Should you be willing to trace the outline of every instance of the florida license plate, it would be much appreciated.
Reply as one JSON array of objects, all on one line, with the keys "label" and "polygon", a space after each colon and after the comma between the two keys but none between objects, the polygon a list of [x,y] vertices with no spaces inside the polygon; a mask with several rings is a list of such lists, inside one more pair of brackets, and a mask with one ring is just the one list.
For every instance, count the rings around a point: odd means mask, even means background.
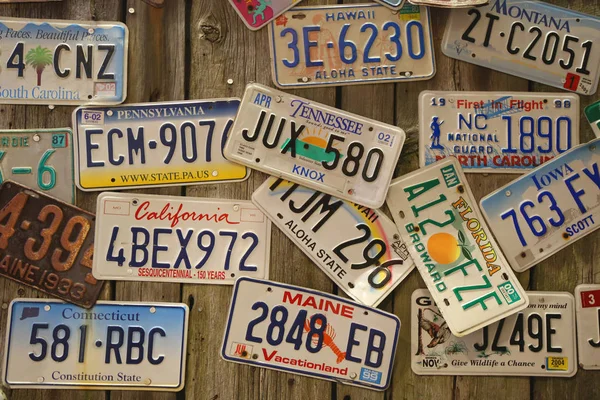
[{"label": "florida license plate", "polygon": [[579,353],[579,365],[586,370],[600,370],[600,284],[583,284],[576,287],[575,294],[577,305],[576,311],[577,315],[577,338]]},{"label": "florida license plate", "polygon": [[250,30],[257,30],[261,28],[290,8],[302,0],[228,0],[244,23]]},{"label": "florida license plate", "polygon": [[589,95],[596,93],[600,72],[600,18],[576,12],[540,1],[514,0],[491,0],[489,4],[476,8],[456,10],[452,11],[442,43],[442,51],[447,56],[555,87]]},{"label": "florida license plate", "polygon": [[598,101],[585,108],[585,114],[588,121],[592,127],[592,129],[596,137],[600,137],[600,101]]},{"label": "florida license plate", "polygon": [[471,7],[486,4],[490,1],[488,0],[409,0],[409,2],[415,5],[431,6],[436,7],[452,8]]},{"label": "florida license plate", "polygon": [[184,387],[188,312],[187,305],[179,303],[98,302],[90,311],[65,303],[49,300],[17,299],[10,304],[2,380],[12,389],[28,388],[41,389],[92,389],[178,391]]},{"label": "florida license plate", "polygon": [[340,383],[384,391],[389,385],[401,322],[396,316],[377,309],[363,306],[343,298],[312,290],[280,283],[246,278],[241,278],[236,281],[221,351],[221,355],[225,360],[335,381]]}]

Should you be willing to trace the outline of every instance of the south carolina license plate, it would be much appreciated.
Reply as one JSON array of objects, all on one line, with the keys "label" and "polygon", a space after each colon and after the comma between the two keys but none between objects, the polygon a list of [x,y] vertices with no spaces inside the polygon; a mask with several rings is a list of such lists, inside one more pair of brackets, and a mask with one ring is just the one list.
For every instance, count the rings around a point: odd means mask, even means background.
[{"label": "south carolina license plate", "polygon": [[302,0],[228,0],[248,28],[252,30],[258,30],[280,15],[295,4],[300,2]]},{"label": "south carolina license plate", "polygon": [[84,389],[153,390],[178,391],[184,387],[188,310],[187,304],[173,303],[99,302],[90,310],[51,300],[17,299],[10,304],[2,380],[12,389],[24,388],[45,389]]},{"label": "south carolina license plate", "polygon": [[582,368],[588,370],[600,370],[600,284],[584,284],[576,287],[575,294],[577,305],[577,337],[579,353],[579,361]]},{"label": "south carolina license plate", "polygon": [[229,312],[221,354],[225,360],[330,380],[340,383],[380,390],[384,390],[389,386],[400,326],[400,321],[395,315],[360,305],[343,298],[312,290],[280,283],[240,277],[236,282]]},{"label": "south carolina license plate", "polygon": [[415,5],[431,6],[436,7],[452,8],[469,7],[482,5],[487,4],[490,0],[409,0],[409,2]]},{"label": "south carolina license plate", "polygon": [[592,127],[592,129],[596,137],[600,137],[600,101],[598,101],[585,108],[585,114],[588,121]]},{"label": "south carolina license plate", "polygon": [[555,87],[589,95],[596,93],[600,72],[600,18],[576,12],[540,1],[510,0],[491,0],[489,5],[452,11],[442,43],[442,50],[447,56]]},{"label": "south carolina license plate", "polygon": [[577,361],[575,329],[574,297],[568,292],[526,292],[530,300],[529,306],[525,309],[478,331],[461,338],[452,335],[444,319],[427,290],[419,289],[412,294],[411,368],[418,375],[479,375],[572,377],[577,371]]}]

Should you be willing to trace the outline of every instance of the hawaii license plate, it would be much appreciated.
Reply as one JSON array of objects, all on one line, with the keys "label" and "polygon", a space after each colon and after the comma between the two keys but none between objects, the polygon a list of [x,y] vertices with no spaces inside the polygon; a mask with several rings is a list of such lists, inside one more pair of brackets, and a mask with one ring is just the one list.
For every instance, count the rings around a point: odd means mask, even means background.
[{"label": "hawaii license plate", "polygon": [[585,114],[588,121],[592,127],[592,129],[596,137],[600,137],[600,100],[590,105],[585,108]]},{"label": "hawaii license plate", "polygon": [[363,83],[392,82],[407,80],[420,80],[432,78],[435,73],[435,69],[429,13],[428,9],[407,4],[398,12],[378,4],[357,4],[308,7],[297,7],[287,12],[269,25],[273,81],[280,88],[327,86]]},{"label": "hawaii license plate", "polygon": [[409,0],[409,2],[415,5],[431,6],[436,7],[452,8],[469,7],[477,6],[487,4],[490,0]]},{"label": "hawaii license plate", "polygon": [[478,331],[460,338],[453,336],[428,291],[424,289],[417,289],[412,296],[411,367],[417,375],[479,375],[572,377],[577,371],[574,299],[572,294],[565,292],[526,292],[531,302],[527,308]]},{"label": "hawaii license plate", "polygon": [[577,305],[576,311],[577,315],[577,338],[579,353],[579,364],[583,369],[590,370],[600,370],[600,284],[583,284],[576,287],[575,294]]},{"label": "hawaii license plate", "polygon": [[270,235],[270,222],[250,201],[205,199],[172,196],[116,193],[107,193],[100,194],[97,201],[97,210],[95,255],[93,265],[93,275],[101,279],[190,283],[232,284],[238,276],[249,276],[268,279]]},{"label": "hawaii license plate", "polygon": [[534,168],[579,144],[579,96],[572,94],[501,92],[439,92],[423,91],[420,96],[419,104],[420,120],[420,165],[426,166],[448,156],[456,156],[466,172],[478,172],[521,173]]},{"label": "hawaii license plate", "polygon": [[483,214],[489,224],[494,227],[494,234],[513,269],[519,272],[525,271],[569,245],[596,230],[600,225],[600,203],[598,199],[600,195],[600,139],[596,139],[588,143],[577,147],[484,197],[480,203]]},{"label": "hawaii license plate", "polygon": [[244,23],[250,30],[257,30],[263,27],[271,21],[302,0],[229,0],[229,1]]},{"label": "hawaii license plate", "polygon": [[384,390],[389,386],[401,321],[394,315],[374,308],[370,308],[330,294],[280,283],[240,277],[236,282],[229,312],[221,354],[225,360],[335,381],[339,383],[379,390]]},{"label": "hawaii license plate", "polygon": [[95,104],[117,104],[123,102],[126,98],[128,31],[126,25],[119,22],[83,22],[77,21],[20,19],[3,17],[0,20],[0,29],[2,36],[0,43],[0,64],[2,71],[0,78],[0,103],[11,104],[39,104],[62,105]]},{"label": "hawaii license plate", "polygon": [[597,89],[600,71],[600,18],[576,12],[540,1],[512,0],[491,0],[489,5],[452,11],[442,43],[442,50],[447,56],[555,87],[589,95],[594,94]]},{"label": "hawaii license plate", "polygon": [[89,310],[53,300],[17,299],[10,304],[2,380],[11,388],[58,389],[85,389],[150,390],[179,391],[184,387],[188,312],[188,305],[177,303],[99,302]]},{"label": "hawaii license plate", "polygon": [[528,303],[527,296],[493,238],[481,215],[458,161],[453,156],[392,181],[388,195],[387,203],[401,235],[417,267],[446,320],[449,328],[455,336],[463,336],[526,308]]},{"label": "hawaii license plate", "polygon": [[414,263],[410,257],[406,246],[401,240],[395,225],[387,216],[379,211],[335,198],[278,178],[271,177],[252,194],[252,201],[258,207],[340,287],[353,299],[369,306],[376,306],[399,285],[414,268]]}]

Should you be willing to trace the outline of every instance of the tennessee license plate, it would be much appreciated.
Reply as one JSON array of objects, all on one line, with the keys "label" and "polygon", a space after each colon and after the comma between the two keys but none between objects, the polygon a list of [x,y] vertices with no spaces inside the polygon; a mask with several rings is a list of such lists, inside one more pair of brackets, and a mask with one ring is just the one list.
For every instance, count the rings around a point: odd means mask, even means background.
[{"label": "tennessee license plate", "polygon": [[335,381],[339,383],[379,390],[384,390],[389,386],[400,326],[400,320],[394,315],[325,293],[275,282],[241,278],[236,281],[221,351],[221,355],[225,360]]},{"label": "tennessee license plate", "polygon": [[452,8],[469,7],[477,6],[487,4],[490,0],[409,0],[409,2],[415,5],[431,6],[436,7]]},{"label": "tennessee license plate", "polygon": [[97,199],[96,243],[93,270],[94,276],[100,279],[193,283],[232,284],[235,278],[242,275],[268,279],[270,232],[270,222],[250,201],[203,199],[186,197],[115,193],[102,193]]},{"label": "tennessee license plate", "polygon": [[414,372],[420,375],[479,375],[572,377],[577,371],[574,299],[572,294],[565,292],[526,292],[531,302],[527,308],[478,331],[460,338],[453,336],[428,291],[424,289],[417,289],[412,296],[411,366]]},{"label": "tennessee license plate", "polygon": [[84,22],[78,21],[21,19],[2,17],[0,23],[2,38],[0,45],[0,64],[2,71],[0,78],[0,103],[11,104],[40,104],[63,105],[94,104],[117,104],[123,102],[126,98],[128,31],[126,25],[118,22]]},{"label": "tennessee license plate", "polygon": [[600,101],[598,101],[585,108],[585,114],[588,121],[592,127],[592,129],[596,137],[600,137]]},{"label": "tennessee license plate", "polygon": [[579,96],[571,94],[544,93],[494,92],[434,92],[426,91],[421,93],[419,102],[421,143],[420,150],[420,165],[426,166],[448,156],[456,156],[466,172],[497,173],[521,173],[534,168],[579,144]]},{"label": "tennessee license plate", "polygon": [[442,50],[447,56],[555,87],[589,95],[596,93],[600,72],[600,18],[576,12],[540,1],[510,0],[491,0],[489,4],[476,8],[456,10],[451,12],[442,43]]},{"label": "tennessee license plate", "polygon": [[393,10],[398,10],[402,8],[404,6],[405,0],[374,0]]},{"label": "tennessee license plate", "polygon": [[246,26],[252,30],[257,30],[261,28],[290,8],[302,0],[229,0],[229,1]]},{"label": "tennessee license plate", "polygon": [[387,203],[401,235],[417,267],[446,320],[449,328],[455,336],[464,336],[525,308],[528,303],[527,296],[499,249],[481,215],[458,161],[452,156],[402,177],[393,181],[388,194]]},{"label": "tennessee license plate", "polygon": [[414,263],[410,257],[406,246],[401,240],[395,224],[384,214],[379,211],[335,198],[281,179],[271,177],[252,194],[252,201],[258,207],[341,288],[356,301],[374,307],[387,297],[414,268]]},{"label": "tennessee license plate", "polygon": [[26,388],[43,389],[86,389],[151,390],[178,391],[184,387],[188,310],[187,305],[179,303],[149,303],[100,301],[90,310],[51,300],[17,299],[10,304],[3,371],[3,381],[12,389]]},{"label": "tennessee license plate", "polygon": [[366,118],[257,84],[249,84],[225,148],[225,155],[228,159],[331,195],[376,209],[382,205],[405,139],[405,132],[400,128]]},{"label": "tennessee license plate", "polygon": [[600,204],[598,200],[600,193],[600,139],[596,139],[588,143],[577,147],[484,197],[480,202],[482,211],[488,223],[494,227],[494,234],[513,269],[520,272],[532,267],[569,245],[596,230],[600,225]]},{"label": "tennessee license plate", "polygon": [[600,370],[600,284],[583,284],[576,287],[575,294],[577,305],[576,311],[577,315],[577,337],[579,353],[579,364],[583,369],[590,370]]}]

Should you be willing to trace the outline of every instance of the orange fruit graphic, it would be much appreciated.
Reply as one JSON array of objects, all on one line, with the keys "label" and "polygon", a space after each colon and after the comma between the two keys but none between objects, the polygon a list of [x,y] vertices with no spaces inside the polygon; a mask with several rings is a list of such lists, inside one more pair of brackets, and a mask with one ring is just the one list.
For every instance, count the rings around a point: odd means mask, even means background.
[{"label": "orange fruit graphic", "polygon": [[460,256],[461,251],[456,238],[452,235],[447,233],[436,233],[430,237],[427,243],[427,249],[430,256],[439,264],[449,264],[455,262]]}]

